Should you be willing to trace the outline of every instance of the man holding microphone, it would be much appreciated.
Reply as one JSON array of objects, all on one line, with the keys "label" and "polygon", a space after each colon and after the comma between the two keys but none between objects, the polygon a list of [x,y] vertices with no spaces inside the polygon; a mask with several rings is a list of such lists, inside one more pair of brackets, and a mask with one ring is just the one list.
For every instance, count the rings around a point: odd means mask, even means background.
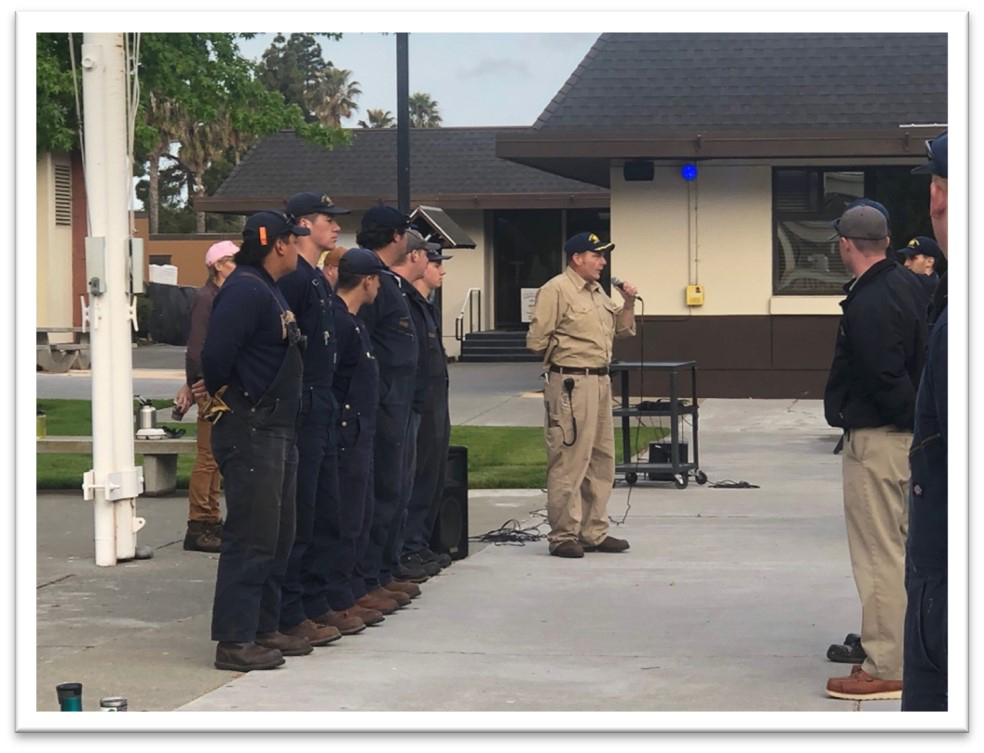
[{"label": "man holding microphone", "polygon": [[615,466],[609,366],[612,358],[613,339],[635,335],[634,306],[638,289],[627,282],[616,288],[625,302],[620,309],[598,283],[614,244],[602,242],[595,233],[583,232],[571,237],[563,247],[568,261],[564,271],[544,284],[538,292],[527,337],[527,348],[544,354],[545,383],[545,438],[547,453],[549,548],[551,556],[582,558],[585,552],[622,552],[629,548],[628,542],[608,535],[607,505],[614,479]]}]

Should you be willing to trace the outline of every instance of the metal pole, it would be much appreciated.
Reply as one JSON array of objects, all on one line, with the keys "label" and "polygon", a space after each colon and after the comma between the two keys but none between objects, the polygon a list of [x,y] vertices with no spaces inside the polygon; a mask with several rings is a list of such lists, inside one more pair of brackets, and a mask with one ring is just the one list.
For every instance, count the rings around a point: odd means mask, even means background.
[{"label": "metal pole", "polygon": [[127,210],[131,192],[132,170],[127,155],[125,54],[123,34],[85,33],[82,49],[86,186],[90,221],[86,243],[92,390],[93,466],[83,481],[84,498],[94,500],[95,556],[97,566],[114,566],[118,559],[133,559],[136,549],[136,532],[145,522],[135,517],[135,499],[143,490],[142,468],[134,468],[133,393],[129,293],[127,261],[128,245]]},{"label": "metal pole", "polygon": [[405,214],[410,212],[410,159],[409,114],[408,51],[408,33],[396,33],[397,47],[397,144],[397,187],[398,209]]}]

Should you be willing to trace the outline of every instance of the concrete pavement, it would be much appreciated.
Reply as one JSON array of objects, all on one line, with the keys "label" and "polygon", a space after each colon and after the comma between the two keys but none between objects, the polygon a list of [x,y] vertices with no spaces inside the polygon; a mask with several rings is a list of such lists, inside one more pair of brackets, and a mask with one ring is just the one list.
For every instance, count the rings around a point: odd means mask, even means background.
[{"label": "concrete pavement", "polygon": [[[892,711],[899,702],[841,702],[823,696],[826,678],[849,670],[822,658],[828,644],[859,628],[860,610],[850,570],[841,504],[839,458],[830,454],[837,435],[823,423],[819,402],[706,400],[701,406],[701,460],[710,480],[746,480],[762,488],[741,490],[645,483],[616,486],[609,513],[626,522],[613,533],[629,538],[633,548],[621,555],[590,554],[580,561],[549,558],[545,542],[516,546],[486,546],[423,585],[423,596],[381,624],[270,671],[239,675],[210,668],[214,645],[207,639],[216,557],[180,549],[187,504],[183,496],[140,501],[138,510],[148,521],[139,541],[155,548],[155,559],[99,569],[92,563],[91,508],[76,495],[44,494],[38,497],[38,710],[55,710],[55,683],[83,681],[86,709],[94,709],[105,695],[127,695],[131,710],[479,710]],[[542,402],[521,395],[537,389],[537,364],[456,365],[452,369],[455,422],[540,424]],[[471,491],[471,534],[492,530],[510,518],[526,519],[545,502],[539,490]]]}]

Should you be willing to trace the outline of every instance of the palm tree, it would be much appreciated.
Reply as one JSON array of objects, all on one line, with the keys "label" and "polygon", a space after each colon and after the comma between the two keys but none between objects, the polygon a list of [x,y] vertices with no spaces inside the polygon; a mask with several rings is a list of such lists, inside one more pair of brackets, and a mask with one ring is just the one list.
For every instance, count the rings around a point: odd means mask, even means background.
[{"label": "palm tree", "polygon": [[321,123],[332,126],[340,126],[342,118],[349,118],[358,107],[355,99],[362,93],[359,82],[349,80],[352,74],[350,70],[328,67],[322,72],[317,85],[310,91],[309,108]]},{"label": "palm tree", "polygon": [[364,120],[357,121],[360,128],[390,128],[395,125],[394,118],[390,111],[379,108],[371,108],[367,110],[368,122]]},{"label": "palm tree", "polygon": [[422,92],[417,92],[409,97],[409,101],[410,115],[411,119],[410,123],[412,127],[425,128],[430,128],[439,127],[442,121],[437,102],[431,98],[429,94]]}]

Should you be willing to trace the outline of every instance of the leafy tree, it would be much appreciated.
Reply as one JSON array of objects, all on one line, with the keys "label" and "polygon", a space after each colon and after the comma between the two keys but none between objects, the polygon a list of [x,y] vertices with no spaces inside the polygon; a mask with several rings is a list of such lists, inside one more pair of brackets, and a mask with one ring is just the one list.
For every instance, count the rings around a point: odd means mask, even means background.
[{"label": "leafy tree", "polygon": [[379,108],[371,108],[367,110],[368,123],[365,119],[358,122],[360,128],[389,128],[395,126],[395,119],[390,111]]},{"label": "leafy tree", "polygon": [[418,92],[409,96],[410,126],[420,128],[429,128],[440,127],[442,119],[438,108],[438,104],[428,93]]},{"label": "leafy tree", "polygon": [[[37,37],[36,60],[37,91],[36,106],[36,146],[38,155],[50,151],[70,151],[78,147],[80,125],[76,116],[75,84],[77,80],[79,88],[79,103],[81,107],[81,70],[77,70],[77,79],[73,77],[69,47],[69,34],[39,33]],[[76,62],[81,60],[81,33],[73,35]]]},{"label": "leafy tree", "polygon": [[277,35],[269,47],[265,50],[257,67],[257,78],[268,90],[281,92],[285,102],[300,107],[305,121],[311,123],[320,121],[328,125],[338,126],[340,121],[324,117],[325,100],[333,97],[341,102],[334,109],[345,106],[344,95],[348,94],[351,101],[348,108],[355,109],[354,97],[361,93],[356,82],[350,82],[354,89],[346,91],[347,75],[341,81],[333,71],[337,71],[330,62],[325,60],[322,49],[316,37],[321,36],[331,39],[338,39],[342,35],[335,33]]}]

